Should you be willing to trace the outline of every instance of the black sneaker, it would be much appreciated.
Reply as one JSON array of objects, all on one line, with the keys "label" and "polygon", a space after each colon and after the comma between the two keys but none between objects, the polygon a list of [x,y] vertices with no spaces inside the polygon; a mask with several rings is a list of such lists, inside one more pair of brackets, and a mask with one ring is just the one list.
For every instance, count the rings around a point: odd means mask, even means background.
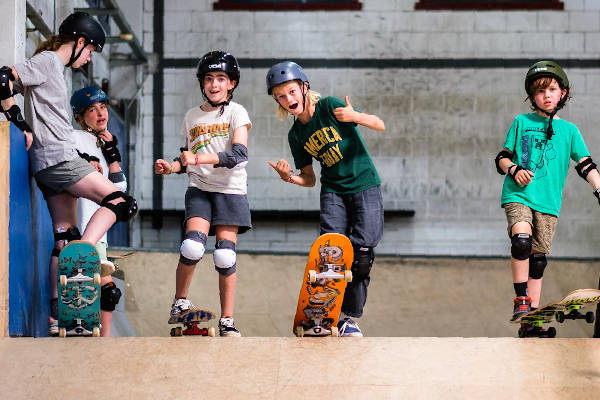
[{"label": "black sneaker", "polygon": [[523,315],[531,311],[531,298],[529,297],[519,296],[514,299],[514,306],[513,315],[511,321],[515,321],[516,320]]},{"label": "black sneaker", "polygon": [[220,336],[225,337],[241,337],[241,334],[235,326],[234,321],[232,317],[223,317],[225,318],[220,318],[219,323],[219,328]]}]

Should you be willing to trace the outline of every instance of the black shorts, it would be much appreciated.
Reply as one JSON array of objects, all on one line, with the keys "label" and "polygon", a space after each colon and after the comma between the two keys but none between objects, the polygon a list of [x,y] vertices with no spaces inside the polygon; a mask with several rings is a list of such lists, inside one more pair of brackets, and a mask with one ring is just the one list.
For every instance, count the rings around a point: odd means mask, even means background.
[{"label": "black shorts", "polygon": [[185,196],[185,221],[193,217],[200,217],[206,220],[210,223],[211,227],[209,231],[209,235],[214,235],[214,226],[227,225],[238,226],[238,234],[242,234],[252,228],[251,223],[251,218],[248,200],[246,195],[218,193],[204,191],[194,187],[188,187]]}]

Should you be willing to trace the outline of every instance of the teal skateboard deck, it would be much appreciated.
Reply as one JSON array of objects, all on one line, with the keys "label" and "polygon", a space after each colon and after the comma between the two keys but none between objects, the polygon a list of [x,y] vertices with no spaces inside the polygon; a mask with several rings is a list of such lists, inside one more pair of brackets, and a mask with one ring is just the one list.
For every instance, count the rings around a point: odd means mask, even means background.
[{"label": "teal skateboard deck", "polygon": [[556,328],[550,327],[547,331],[542,329],[542,325],[555,321],[562,323],[567,319],[575,320],[578,319],[585,319],[587,323],[593,323],[595,318],[594,312],[580,313],[581,309],[598,304],[600,301],[600,290],[594,289],[580,289],[572,292],[557,302],[553,302],[523,315],[515,320],[510,322],[515,324],[520,323],[521,327],[518,332],[519,337],[554,337],[556,334]]},{"label": "teal skateboard deck", "polygon": [[183,327],[179,326],[172,328],[171,327],[170,336],[189,336],[193,335],[208,336],[214,337],[216,333],[214,327],[206,328],[202,328],[198,326],[200,322],[207,321],[215,318],[215,314],[211,311],[200,309],[191,309],[175,317],[171,317],[168,322],[170,324],[182,324]]},{"label": "teal skateboard deck", "polygon": [[60,253],[58,261],[58,291],[59,295],[58,308],[58,316],[59,336],[63,337],[70,336],[100,336],[100,260],[97,250],[93,243],[85,241],[76,240],[70,242]]}]

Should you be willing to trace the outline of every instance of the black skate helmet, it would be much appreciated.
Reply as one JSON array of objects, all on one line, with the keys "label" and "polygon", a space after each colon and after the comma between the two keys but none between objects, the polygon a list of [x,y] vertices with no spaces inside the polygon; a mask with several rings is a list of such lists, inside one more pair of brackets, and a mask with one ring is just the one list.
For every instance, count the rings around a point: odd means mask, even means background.
[{"label": "black skate helmet", "polygon": [[[197,67],[197,71],[196,75],[199,81],[203,97],[214,107],[221,105],[227,105],[233,96],[233,92],[239,83],[240,77],[240,70],[239,65],[235,57],[230,53],[222,51],[212,51],[205,54],[201,59]],[[235,81],[234,88],[229,91],[229,96],[227,101],[219,104],[214,104],[209,100],[204,91],[203,82],[205,75],[209,72],[214,72],[217,71],[221,71],[226,72],[230,80]]]},{"label": "black skate helmet", "polygon": [[88,14],[84,12],[75,12],[67,17],[61,24],[59,28],[59,35],[69,35],[75,37],[75,45],[74,45],[70,60],[67,66],[71,66],[79,57],[82,53],[83,49],[76,55],[75,54],[77,41],[80,38],[84,38],[86,46],[92,44],[97,52],[101,52],[105,43],[105,33],[99,23]]}]

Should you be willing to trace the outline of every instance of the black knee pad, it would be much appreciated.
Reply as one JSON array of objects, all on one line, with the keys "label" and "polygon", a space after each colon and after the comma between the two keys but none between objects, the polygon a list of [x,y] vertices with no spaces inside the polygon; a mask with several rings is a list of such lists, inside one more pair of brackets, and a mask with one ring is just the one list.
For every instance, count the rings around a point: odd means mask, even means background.
[{"label": "black knee pad", "polygon": [[102,310],[107,311],[114,311],[115,307],[118,303],[122,294],[120,289],[113,283],[115,282],[109,282],[101,287],[101,294],[100,305]]},{"label": "black knee pad", "polygon": [[511,253],[512,257],[518,260],[524,260],[528,259],[531,253],[532,247],[532,240],[531,235],[524,233],[520,233],[512,236],[511,239]]},{"label": "black knee pad", "polygon": [[[121,191],[115,191],[104,198],[100,204],[101,207],[107,208],[113,212],[116,216],[118,222],[121,221],[127,221],[133,218],[137,213],[137,204],[136,200],[132,197]],[[109,202],[113,200],[121,198],[125,201],[114,204]]]},{"label": "black knee pad", "polygon": [[373,248],[369,247],[354,247],[354,260],[351,269],[353,276],[353,281],[363,280],[369,277],[372,266],[374,259],[374,252]]},{"label": "black knee pad", "polygon": [[541,279],[543,276],[544,270],[547,265],[547,260],[545,254],[541,253],[536,253],[529,256],[529,277],[536,279]]},{"label": "black knee pad", "polygon": [[[77,227],[69,227],[68,229],[60,228],[54,233],[54,242],[64,241],[69,242],[75,240],[81,240],[81,234]],[[51,254],[53,256],[58,257],[62,249],[57,247],[54,247]]]}]

